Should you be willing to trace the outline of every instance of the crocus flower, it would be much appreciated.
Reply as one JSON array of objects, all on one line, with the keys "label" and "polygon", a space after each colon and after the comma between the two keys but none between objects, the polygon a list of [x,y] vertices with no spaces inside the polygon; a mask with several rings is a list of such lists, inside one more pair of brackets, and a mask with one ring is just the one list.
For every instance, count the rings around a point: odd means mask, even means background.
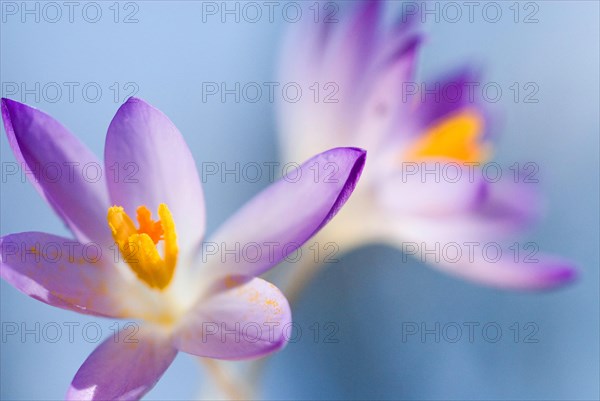
[{"label": "crocus flower", "polygon": [[[231,360],[254,358],[279,350],[286,342],[285,327],[291,318],[288,301],[274,285],[256,277],[271,268],[308,239],[334,216],[351,194],[360,176],[365,159],[365,151],[354,148],[336,148],[317,155],[307,162],[312,169],[334,163],[338,169],[333,180],[314,180],[314,174],[304,174],[298,179],[277,181],[260,193],[234,215],[212,236],[210,252],[204,246],[205,213],[202,189],[193,158],[179,131],[163,113],[141,100],[132,98],[119,108],[108,129],[103,176],[83,171],[87,165],[99,165],[97,158],[63,126],[47,114],[12,100],[2,99],[2,116],[10,144],[17,159],[35,175],[34,186],[64,221],[76,238],[70,239],[39,232],[16,233],[1,237],[1,277],[23,293],[50,305],[94,316],[140,320],[139,331],[123,333],[105,340],[87,359],[76,374],[66,395],[69,400],[136,400],[152,388],[180,351],[204,357]],[[68,167],[68,173],[56,180],[56,174],[43,174],[49,164]],[[251,243],[254,248],[251,263],[248,255],[239,255],[244,246]],[[115,166],[125,166],[138,174],[114,174]],[[214,244],[228,251],[214,252]]]},{"label": "crocus flower", "polygon": [[[319,235],[321,241],[335,240],[345,250],[368,243],[380,242],[390,244],[443,271],[491,286],[516,289],[542,289],[562,284],[574,278],[574,268],[570,262],[537,251],[534,243],[515,243],[515,236],[531,225],[540,212],[538,198],[527,178],[506,168],[498,181],[491,165],[492,146],[489,114],[470,94],[478,78],[470,68],[463,68],[422,85],[416,82],[415,67],[423,38],[418,29],[418,15],[403,15],[393,24],[385,25],[380,14],[383,1],[361,1],[345,15],[336,15],[337,21],[309,22],[293,26],[284,47],[280,71],[280,82],[295,82],[312,91],[297,102],[279,102],[279,129],[284,160],[294,160],[332,146],[359,146],[371,152],[370,162],[360,188],[335,222]],[[298,272],[292,284],[296,285],[307,271]]]}]

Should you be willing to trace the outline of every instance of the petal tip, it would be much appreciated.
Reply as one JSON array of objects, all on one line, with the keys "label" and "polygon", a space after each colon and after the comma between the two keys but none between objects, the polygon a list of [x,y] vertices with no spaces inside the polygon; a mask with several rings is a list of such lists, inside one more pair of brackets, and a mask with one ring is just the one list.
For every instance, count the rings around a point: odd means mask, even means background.
[{"label": "petal tip", "polygon": [[15,111],[18,109],[36,109],[24,103],[8,98],[3,97],[2,99],[1,97],[1,104],[3,109],[7,108],[6,109],[11,112]]},{"label": "petal tip", "polygon": [[137,109],[148,109],[146,108],[156,109],[148,103],[144,99],[132,96],[128,97],[126,101],[120,106],[117,112],[130,109],[136,110]]},{"label": "petal tip", "polygon": [[3,97],[2,97],[0,101],[1,104],[4,108],[5,106],[7,107],[10,105],[14,104],[18,104],[19,102],[16,101],[9,98]]},{"label": "petal tip", "polygon": [[343,154],[353,161],[348,165],[349,171],[344,184],[339,193],[337,199],[332,206],[328,214],[319,227],[315,231],[315,233],[325,226],[339,211],[353,193],[360,178],[366,162],[367,151],[361,148],[353,147],[346,147],[342,148],[335,148],[325,153]]},{"label": "petal tip", "polygon": [[6,125],[7,124],[10,123],[10,119],[11,115],[15,110],[16,108],[20,107],[27,106],[20,102],[7,98],[2,97],[1,102],[0,101],[2,111],[2,115]]},{"label": "petal tip", "polygon": [[571,262],[563,260],[555,260],[542,263],[543,270],[539,273],[538,278],[533,280],[530,284],[531,285],[524,288],[528,289],[548,290],[549,291],[559,289],[565,286],[573,283],[578,279],[579,271]]},{"label": "petal tip", "polygon": [[357,147],[348,147],[346,148],[357,152],[362,155],[366,155],[367,153],[368,152],[364,149]]},{"label": "petal tip", "polygon": [[361,148],[355,147],[340,147],[329,150],[329,152],[334,153],[339,153],[347,155],[348,158],[353,158],[351,169],[346,181],[346,191],[343,191],[349,196],[354,189],[357,183],[360,178],[366,162],[367,152],[366,150]]},{"label": "petal tip", "polygon": [[355,162],[350,178],[356,181],[359,179],[363,169],[366,162],[367,155],[367,151],[364,149],[356,147],[351,147],[346,149],[356,152],[356,158]]},{"label": "petal tip", "polygon": [[126,100],[124,104],[132,104],[141,103],[147,105],[149,104],[144,100],[142,98],[134,97],[136,96],[131,96]]},{"label": "petal tip", "polygon": [[160,115],[168,118],[161,110],[149,103],[145,100],[141,98],[137,97],[131,96],[119,107],[117,113],[126,111],[136,113],[148,113],[156,115]]},{"label": "petal tip", "polygon": [[364,162],[367,154],[367,150],[357,147],[337,147],[339,148],[334,148],[329,151],[332,152],[337,152],[354,153],[356,158],[357,163],[358,162]]},{"label": "petal tip", "polygon": [[555,275],[557,283],[563,284],[567,284],[576,281],[579,277],[579,270],[572,264],[568,263],[564,263],[564,265],[558,268]]},{"label": "petal tip", "polygon": [[12,128],[14,122],[18,121],[19,118],[30,118],[36,115],[45,115],[47,114],[36,108],[15,100],[7,98],[2,98],[0,104],[1,102],[1,111],[5,126],[8,129],[9,124]]},{"label": "petal tip", "polygon": [[2,118],[6,133],[9,139],[9,143],[14,144],[15,147],[20,146],[16,144],[18,135],[18,131],[15,130],[15,124],[18,124],[19,118],[24,118],[33,111],[37,111],[37,110],[23,103],[7,98],[2,98],[0,107]]}]

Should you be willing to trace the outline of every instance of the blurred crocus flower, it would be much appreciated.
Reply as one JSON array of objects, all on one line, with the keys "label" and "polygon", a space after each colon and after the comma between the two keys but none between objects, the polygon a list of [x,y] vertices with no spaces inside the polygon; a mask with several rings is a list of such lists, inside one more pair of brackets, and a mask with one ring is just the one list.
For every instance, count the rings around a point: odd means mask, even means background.
[{"label": "blurred crocus flower", "polygon": [[[368,243],[381,242],[390,244],[441,270],[487,285],[515,289],[539,289],[557,286],[573,279],[575,271],[570,262],[538,252],[534,243],[515,243],[514,236],[531,225],[540,212],[538,197],[527,176],[506,167],[498,179],[498,164],[489,164],[492,151],[488,113],[470,95],[478,78],[467,68],[424,84],[415,82],[415,66],[423,38],[418,30],[419,16],[405,14],[391,26],[385,25],[381,16],[382,1],[361,1],[345,15],[336,15],[337,20],[312,21],[294,26],[285,44],[279,76],[281,82],[294,82],[308,93],[297,102],[283,101],[279,103],[279,128],[284,159],[296,160],[332,146],[359,146],[370,151],[370,161],[360,187],[342,213],[319,237],[322,241],[335,241],[345,250]],[[299,271],[292,285],[305,278],[306,271]]]},{"label": "blurred crocus flower", "polygon": [[[67,396],[68,400],[136,400],[150,390],[180,351],[204,357],[232,360],[255,358],[280,349],[287,342],[283,331],[291,318],[288,302],[276,287],[256,276],[270,269],[327,223],[350,196],[359,178],[365,159],[365,152],[355,148],[338,148],[319,154],[307,162],[312,167],[332,163],[337,166],[336,180],[318,181],[308,174],[298,180],[279,180],[260,193],[225,223],[208,242],[203,242],[205,223],[204,199],[194,160],[179,131],[163,113],[141,100],[132,98],[119,108],[108,129],[103,174],[85,172],[86,167],[100,165],[94,155],[56,120],[38,110],[8,99],[2,99],[2,116],[11,146],[18,160],[35,175],[34,185],[74,234],[76,240],[38,232],[10,234],[1,238],[1,277],[22,292],[50,305],[94,316],[134,319],[144,322],[137,332],[122,332],[106,340],[87,359],[74,377]],[[232,250],[239,252],[251,243],[256,248],[250,263],[248,255],[231,255]],[[69,174],[44,174],[48,165],[67,167]],[[137,174],[115,174],[124,167]]]}]

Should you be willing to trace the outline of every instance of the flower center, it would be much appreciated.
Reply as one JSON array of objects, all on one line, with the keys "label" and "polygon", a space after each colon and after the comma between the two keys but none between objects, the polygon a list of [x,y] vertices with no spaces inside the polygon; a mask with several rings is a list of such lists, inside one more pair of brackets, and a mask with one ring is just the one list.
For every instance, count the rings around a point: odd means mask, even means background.
[{"label": "flower center", "polygon": [[[137,208],[137,220],[139,225],[137,229],[131,219],[120,206],[109,207],[107,219],[113,238],[118,246],[119,250],[125,261],[137,276],[150,287],[162,290],[167,287],[173,278],[178,256],[177,236],[173,219],[171,213],[166,204],[160,204],[158,208],[159,221],[153,221],[151,213],[145,205]],[[159,253],[158,244],[163,241],[163,256]]]},{"label": "flower center", "polygon": [[453,159],[464,162],[484,162],[489,156],[490,150],[486,143],[482,141],[484,121],[481,115],[475,110],[468,109],[457,113],[443,120],[428,130],[412,147],[403,159],[403,161],[420,161],[424,159],[437,158]]}]

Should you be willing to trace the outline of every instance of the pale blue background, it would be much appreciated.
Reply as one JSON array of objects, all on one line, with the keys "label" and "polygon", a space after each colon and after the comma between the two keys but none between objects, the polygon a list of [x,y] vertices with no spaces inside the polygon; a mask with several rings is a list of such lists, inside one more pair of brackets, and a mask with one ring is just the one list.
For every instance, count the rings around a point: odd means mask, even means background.
[{"label": "pale blue background", "polygon": [[[264,397],[322,399],[386,398],[391,399],[599,399],[599,389],[599,89],[599,9],[597,1],[541,1],[537,24],[517,24],[505,17],[498,23],[427,23],[426,31],[431,33],[420,62],[421,71],[427,75],[470,61],[484,68],[486,80],[502,82],[537,82],[540,87],[539,104],[516,104],[505,99],[496,106],[504,116],[498,152],[500,161],[536,161],[540,166],[540,175],[549,215],[528,237],[544,248],[576,260],[581,269],[581,280],[564,290],[539,294],[506,293],[476,286],[442,275],[417,262],[403,263],[399,251],[377,246],[353,252],[320,276],[294,310],[296,321],[305,328],[313,322],[335,321],[340,325],[339,344],[314,344],[308,340],[291,345],[274,357],[268,369]],[[108,88],[113,83],[137,82],[141,96],[167,113],[183,133],[197,161],[239,162],[278,160],[272,103],[202,103],[201,86],[202,81],[273,81],[281,35],[288,24],[277,18],[278,23],[221,23],[214,17],[202,23],[200,2],[139,1],[138,24],[113,24],[108,3],[101,3],[105,14],[98,24],[85,23],[77,13],[75,23],[22,22],[11,16],[0,28],[0,77],[2,82],[99,82],[105,93],[98,103],[83,102],[80,94],[72,105],[64,98],[56,103],[27,101],[61,120],[98,154],[102,154],[105,131],[117,107]],[[61,399],[75,371],[96,345],[83,341],[78,331],[73,345],[64,338],[55,344],[13,340],[1,344],[0,396],[3,400],[30,399]],[[401,323],[406,322],[498,322],[505,329],[514,322],[534,322],[540,327],[537,344],[514,343],[507,338],[493,345],[484,341],[450,343],[401,342]],[[66,230],[29,184],[12,181],[2,185],[0,214],[2,234],[31,230],[67,234]],[[1,322],[84,322],[91,321],[31,300],[1,282]],[[195,359],[181,354],[147,399],[190,399],[203,384]],[[209,232],[266,183],[206,183]],[[4,134],[0,140],[2,162],[14,162]],[[106,336],[112,322],[101,322]]]}]

